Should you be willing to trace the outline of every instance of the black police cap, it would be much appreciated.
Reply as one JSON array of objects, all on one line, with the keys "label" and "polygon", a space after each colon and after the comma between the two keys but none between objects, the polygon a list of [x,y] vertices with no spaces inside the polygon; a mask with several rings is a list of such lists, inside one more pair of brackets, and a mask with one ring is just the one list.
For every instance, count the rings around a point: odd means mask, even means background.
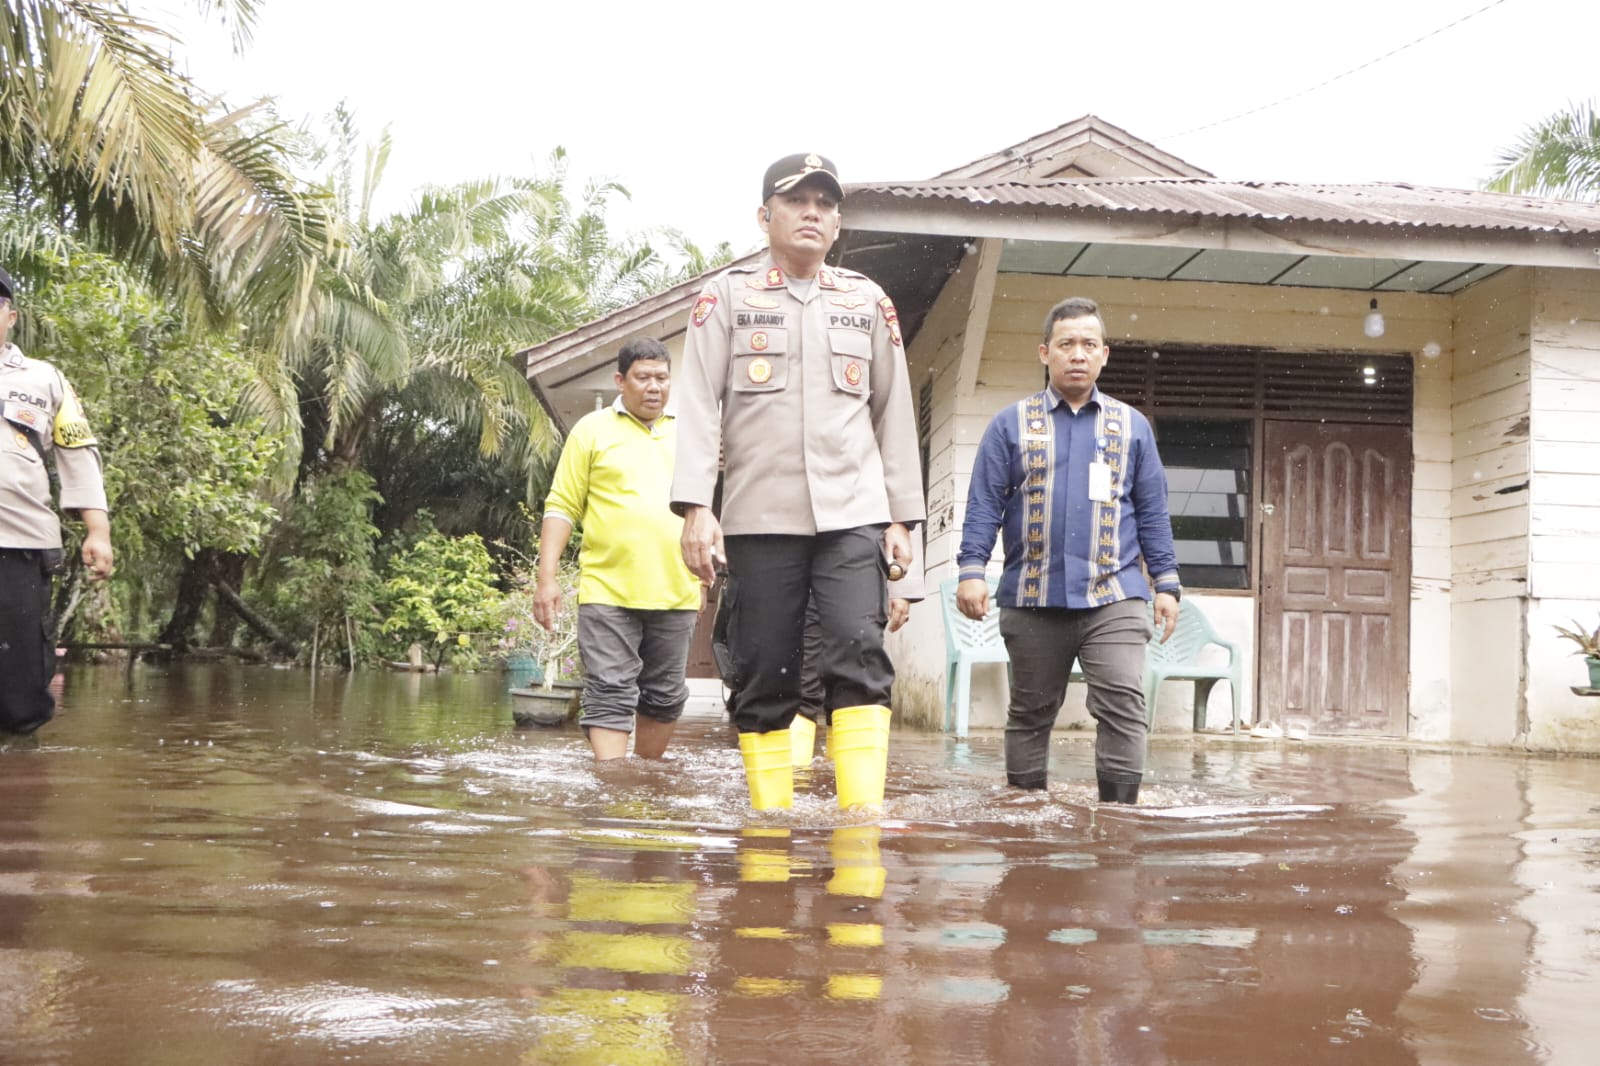
[{"label": "black police cap", "polygon": [[842,200],[844,195],[835,166],[832,161],[815,153],[806,153],[786,156],[769,166],[764,176],[761,199],[763,203],[779,192],[785,192],[808,180],[814,180],[828,188],[838,200]]}]

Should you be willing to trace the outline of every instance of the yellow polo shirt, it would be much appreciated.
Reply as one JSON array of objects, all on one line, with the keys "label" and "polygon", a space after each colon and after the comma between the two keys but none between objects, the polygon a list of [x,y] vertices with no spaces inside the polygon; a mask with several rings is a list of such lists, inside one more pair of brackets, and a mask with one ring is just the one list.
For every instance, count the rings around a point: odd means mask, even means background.
[{"label": "yellow polo shirt", "polygon": [[683,563],[680,544],[683,521],[669,509],[676,438],[675,418],[664,413],[648,428],[626,411],[619,398],[611,407],[589,413],[574,426],[562,450],[544,512],[545,517],[562,517],[582,529],[578,601],[640,609],[700,609],[700,583]]}]

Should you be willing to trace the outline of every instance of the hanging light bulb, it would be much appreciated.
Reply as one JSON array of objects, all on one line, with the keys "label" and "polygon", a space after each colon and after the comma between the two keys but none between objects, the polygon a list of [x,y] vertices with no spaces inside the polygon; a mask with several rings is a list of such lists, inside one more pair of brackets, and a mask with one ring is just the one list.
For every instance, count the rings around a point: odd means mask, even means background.
[{"label": "hanging light bulb", "polygon": [[1386,325],[1384,317],[1378,309],[1378,302],[1375,297],[1370,300],[1370,309],[1363,319],[1363,332],[1369,338],[1377,338],[1383,336],[1386,329]]}]

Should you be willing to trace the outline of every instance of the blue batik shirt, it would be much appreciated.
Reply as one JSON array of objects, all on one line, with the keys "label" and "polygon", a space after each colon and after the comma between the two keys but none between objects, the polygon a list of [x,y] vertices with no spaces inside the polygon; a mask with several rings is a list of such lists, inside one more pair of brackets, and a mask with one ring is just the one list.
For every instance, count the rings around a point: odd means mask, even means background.
[{"label": "blue batik shirt", "polygon": [[[1179,579],[1167,498],[1166,478],[1149,421],[1138,411],[1096,389],[1076,414],[1050,386],[997,413],[984,432],[973,467],[958,559],[960,579],[983,578],[998,534],[1003,532],[1004,568],[995,599],[1003,607],[1091,608],[1131,598],[1151,599],[1151,589],[1143,571],[1146,567],[1158,592],[1178,588]],[[1103,502],[1090,499],[1091,464],[1098,462],[1109,467],[1110,498]]]}]

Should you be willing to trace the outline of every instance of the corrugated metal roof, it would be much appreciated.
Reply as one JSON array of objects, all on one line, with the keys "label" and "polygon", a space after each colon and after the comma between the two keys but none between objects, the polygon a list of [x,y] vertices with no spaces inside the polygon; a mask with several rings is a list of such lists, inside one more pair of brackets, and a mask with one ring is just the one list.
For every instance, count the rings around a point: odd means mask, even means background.
[{"label": "corrugated metal roof", "polygon": [[845,188],[852,207],[870,203],[879,197],[1078,211],[1199,216],[1248,220],[1311,222],[1453,230],[1600,235],[1600,204],[1400,184],[1315,184],[1280,182],[1244,182],[1197,178],[1143,178],[981,183],[950,181],[851,184]]}]

